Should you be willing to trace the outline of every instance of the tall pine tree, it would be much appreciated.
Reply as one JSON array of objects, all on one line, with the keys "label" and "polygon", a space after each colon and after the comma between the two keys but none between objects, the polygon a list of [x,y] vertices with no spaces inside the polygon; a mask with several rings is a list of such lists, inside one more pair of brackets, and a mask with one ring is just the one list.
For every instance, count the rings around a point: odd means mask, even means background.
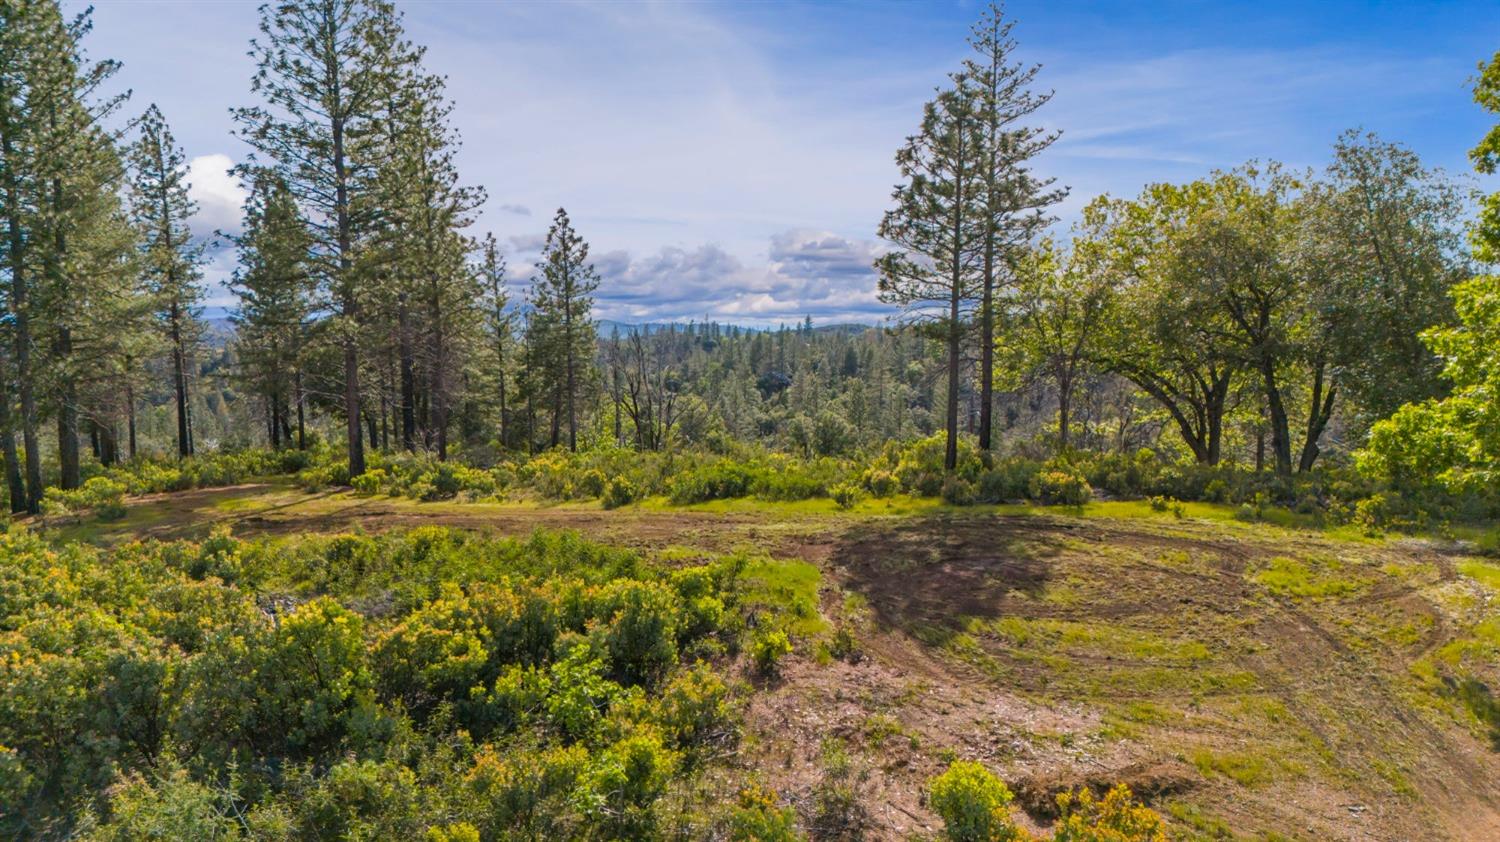
[{"label": "tall pine tree", "polygon": [[547,235],[541,261],[536,264],[538,275],[533,278],[530,300],[532,311],[528,326],[528,339],[532,344],[529,366],[538,395],[549,401],[551,414],[550,445],[557,446],[560,442],[561,424],[566,420],[569,450],[576,450],[582,392],[593,374],[597,336],[592,316],[592,295],[598,286],[599,276],[588,258],[589,246],[574,230],[565,209],[559,208]]},{"label": "tall pine tree", "polygon": [[1002,271],[1013,278],[1015,262],[1026,246],[1053,220],[1045,210],[1066,196],[1066,190],[1053,188],[1054,180],[1035,177],[1030,168],[1030,161],[1050,146],[1060,134],[1021,124],[1051,99],[1051,92],[1037,93],[1030,90],[1041,67],[1014,61],[1016,43],[1010,34],[1015,22],[1005,19],[1001,4],[991,4],[973,29],[969,43],[977,55],[965,60],[963,72],[966,83],[973,89],[981,134],[980,186],[985,215],[981,295],[979,314],[980,366],[979,447],[991,449],[997,296]]},{"label": "tall pine tree", "polygon": [[237,239],[239,262],[230,286],[240,300],[234,316],[242,378],[266,402],[268,439],[274,448],[292,439],[292,418],[295,414],[297,448],[305,447],[305,403],[302,384],[308,328],[311,316],[312,281],[308,257],[312,239],[300,215],[296,199],[285,183],[273,172],[259,171],[250,173],[251,189],[246,203],[244,231]]},{"label": "tall pine tree", "polygon": [[377,225],[381,207],[364,199],[375,190],[380,159],[382,120],[396,76],[407,54],[397,13],[386,0],[296,0],[262,6],[261,36],[250,43],[258,67],[251,86],[264,104],[234,110],[241,137],[255,149],[256,165],[272,168],[299,202],[313,240],[310,265],[324,298],[318,304],[333,313],[333,328],[342,356],[342,387],[350,475],[360,475],[365,467],[361,425],[360,326],[368,279],[358,266],[361,243]]},{"label": "tall pine tree", "polygon": [[129,153],[133,171],[132,216],[141,240],[141,265],[147,288],[153,297],[161,331],[168,348],[176,412],[176,442],[179,456],[186,457],[194,452],[188,393],[195,348],[201,336],[200,309],[202,290],[199,282],[202,245],[193,241],[188,222],[198,208],[189,195],[183,155],[157,106],[149,106],[140,122],[140,137]]},{"label": "tall pine tree", "polygon": [[953,88],[941,92],[925,105],[921,128],[898,152],[896,160],[905,181],[892,192],[895,205],[883,218],[879,234],[896,248],[878,259],[880,299],[903,307],[908,318],[933,324],[945,347],[947,391],[945,414],[945,468],[950,471],[956,467],[960,378],[964,333],[982,280],[980,273],[986,232],[982,174],[983,128],[973,88],[959,75]]}]

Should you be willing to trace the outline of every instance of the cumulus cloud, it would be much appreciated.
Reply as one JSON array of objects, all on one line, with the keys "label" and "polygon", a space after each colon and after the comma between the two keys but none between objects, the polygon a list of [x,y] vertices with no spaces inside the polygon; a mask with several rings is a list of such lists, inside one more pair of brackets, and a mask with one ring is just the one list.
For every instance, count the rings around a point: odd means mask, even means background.
[{"label": "cumulus cloud", "polygon": [[521,204],[508,203],[499,205],[496,210],[502,213],[523,216],[531,216],[532,212],[529,207]]},{"label": "cumulus cloud", "polygon": [[686,248],[672,245],[636,258],[621,250],[601,254],[593,261],[602,279],[596,298],[601,317],[627,321],[658,321],[708,318],[760,325],[799,320],[808,315],[821,322],[851,321],[878,322],[892,315],[890,309],[878,300],[872,261],[881,249],[880,244],[809,229],[795,229],[772,235],[768,249],[769,261],[748,264],[715,243]]},{"label": "cumulus cloud", "polygon": [[237,234],[242,222],[241,210],[248,193],[238,179],[229,173],[235,162],[227,155],[217,153],[193,157],[188,165],[189,196],[199,207],[190,224],[195,237],[209,237],[217,230]]}]

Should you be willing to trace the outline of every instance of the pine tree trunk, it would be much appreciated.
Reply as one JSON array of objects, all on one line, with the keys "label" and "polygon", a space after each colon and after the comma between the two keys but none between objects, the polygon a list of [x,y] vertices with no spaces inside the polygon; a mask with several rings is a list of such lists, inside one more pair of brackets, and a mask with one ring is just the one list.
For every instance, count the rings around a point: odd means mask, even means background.
[{"label": "pine tree trunk", "polygon": [[409,324],[405,293],[400,296],[398,311],[398,351],[400,358],[400,402],[402,447],[409,452],[415,450],[415,382],[413,352],[409,331]]},{"label": "pine tree trunk", "polygon": [[502,449],[509,446],[509,438],[506,379],[502,362],[502,367],[499,377],[499,441]]},{"label": "pine tree trunk", "polygon": [[[961,344],[960,308],[963,282],[963,206],[965,199],[963,175],[959,173],[956,177],[956,184],[953,217],[950,293],[947,375],[945,470],[951,473],[957,469],[957,455],[959,390],[959,371]],[[962,143],[962,129],[960,128],[960,146]]]},{"label": "pine tree trunk", "polygon": [[[73,377],[65,375],[59,393],[57,416],[57,428],[60,470],[60,487],[64,489],[77,489],[81,483],[81,469],[79,445],[79,422],[76,385]],[[66,361],[72,353],[71,330],[65,326],[60,331],[57,347],[58,359]]]},{"label": "pine tree trunk", "polygon": [[112,467],[118,463],[118,450],[116,429],[113,421],[106,424],[96,424],[99,433],[101,455],[100,460],[105,467]]},{"label": "pine tree trunk", "polygon": [[281,446],[278,421],[279,403],[275,389],[273,389],[269,397],[268,435],[272,450],[279,450]]},{"label": "pine tree trunk", "polygon": [[445,338],[442,326],[442,310],[439,298],[434,291],[429,310],[432,327],[432,343],[431,354],[433,365],[431,381],[431,393],[433,424],[435,431],[437,457],[439,461],[446,461],[447,453],[448,414],[446,371],[446,355]]},{"label": "pine tree trunk", "polygon": [[560,431],[562,416],[562,397],[561,390],[555,389],[554,394],[550,432],[550,446],[554,448],[558,446],[560,442]]},{"label": "pine tree trunk", "polygon": [[178,304],[175,300],[170,306],[170,321],[173,346],[173,373],[177,415],[177,440],[179,457],[185,458],[192,453],[192,449],[188,412],[185,350],[181,327],[181,316]]},{"label": "pine tree trunk", "polygon": [[[20,220],[21,206],[19,186],[14,168],[6,167],[6,202],[11,278],[10,311],[14,318],[13,340],[14,344],[16,373],[20,402],[25,465],[25,487],[22,494],[16,495],[12,484],[12,509],[16,510],[16,500],[22,500],[22,509],[33,514],[39,513],[42,494],[42,485],[37,428],[37,410],[31,364],[31,340],[25,253],[27,243]],[[0,133],[0,152],[8,161],[14,158],[14,141],[10,132]],[[13,436],[7,423],[5,433],[13,438],[8,454],[14,450]],[[0,87],[0,98],[8,98],[10,93]],[[7,472],[15,462],[8,459]],[[0,85],[6,80],[0,76]]]},{"label": "pine tree trunk", "polygon": [[22,474],[11,417],[11,400],[9,392],[9,371],[0,371],[0,457],[3,457],[11,513],[20,513],[26,511],[26,489]]},{"label": "pine tree trunk", "polygon": [[302,386],[302,375],[300,369],[295,372],[294,383],[297,420],[297,446],[299,450],[306,450],[305,432],[304,401]]},{"label": "pine tree trunk", "polygon": [[568,444],[570,451],[576,451],[576,415],[575,342],[573,334],[571,314],[573,303],[570,296],[564,303],[564,317],[565,329],[564,334],[567,345],[566,367],[568,428],[569,437]]},{"label": "pine tree trunk", "polygon": [[345,329],[350,331],[343,341],[344,395],[349,472],[350,479],[365,473],[365,461],[361,431],[358,345],[352,329],[358,318],[358,306],[352,275],[352,224],[349,211],[348,177],[344,143],[344,126],[342,117],[337,115],[331,120],[332,152],[335,186],[335,201],[340,293],[342,316],[351,323]]},{"label": "pine tree trunk", "polygon": [[[135,403],[132,384],[127,381],[126,390],[128,437],[128,458],[133,461],[137,455],[137,436]],[[130,364],[127,360],[127,369]]]},{"label": "pine tree trunk", "polygon": [[981,307],[981,378],[978,437],[980,449],[986,451],[992,448],[992,424],[994,357],[994,324],[993,295],[995,283],[994,272],[994,232],[987,233],[984,261],[983,295]]}]

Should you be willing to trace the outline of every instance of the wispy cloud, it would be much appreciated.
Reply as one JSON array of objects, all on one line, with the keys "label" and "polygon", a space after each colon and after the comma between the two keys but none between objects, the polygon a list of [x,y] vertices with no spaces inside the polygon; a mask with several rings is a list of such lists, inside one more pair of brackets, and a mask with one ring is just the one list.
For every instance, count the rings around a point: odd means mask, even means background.
[{"label": "wispy cloud", "polygon": [[[919,121],[921,104],[960,61],[973,5],[604,3],[404,3],[409,33],[428,48],[430,69],[446,75],[464,145],[458,158],[464,180],[489,187],[492,196],[475,233],[493,232],[510,250],[512,274],[523,283],[540,248],[542,218],[566,206],[606,278],[598,299],[601,313],[614,318],[716,317],[775,320],[808,314],[827,320],[890,313],[875,297],[875,230],[898,176],[892,155]],[[1132,195],[1148,182],[1187,179],[1252,158],[1275,158],[1300,166],[1320,164],[1337,133],[1356,124],[1409,143],[1433,163],[1459,165],[1475,130],[1464,82],[1482,53],[1393,26],[1428,15],[1381,8],[1306,32],[1291,40],[1248,5],[1178,4],[1172,17],[1128,4],[1090,9],[1017,0],[1023,58],[1045,64],[1038,83],[1058,93],[1038,118],[1064,135],[1035,168],[1074,189],[1060,214],[1066,221],[1099,192]],[[201,211],[194,231],[238,226],[238,197],[224,170],[247,151],[231,137],[227,106],[248,104],[252,65],[243,50],[256,25],[253,4],[101,3],[89,52],[125,60],[119,84],[163,105],[191,156]],[[1445,20],[1481,17],[1449,8]],[[1242,17],[1249,34],[1224,23]]]}]

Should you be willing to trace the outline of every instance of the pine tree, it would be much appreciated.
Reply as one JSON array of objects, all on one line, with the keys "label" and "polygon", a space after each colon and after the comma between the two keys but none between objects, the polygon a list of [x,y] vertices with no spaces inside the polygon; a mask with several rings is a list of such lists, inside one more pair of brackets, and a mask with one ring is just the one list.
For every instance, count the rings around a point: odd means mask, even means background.
[{"label": "pine tree", "polygon": [[562,419],[566,418],[569,450],[577,450],[578,407],[582,391],[592,370],[597,342],[595,327],[591,319],[592,295],[599,283],[599,276],[588,259],[588,245],[573,229],[566,210],[559,208],[547,235],[541,262],[537,263],[531,291],[532,313],[528,327],[532,339],[536,382],[552,405],[550,442],[553,447],[559,444]]},{"label": "pine tree", "polygon": [[193,242],[188,222],[196,211],[196,204],[189,196],[183,155],[157,106],[151,105],[140,122],[140,138],[131,150],[130,161],[133,170],[132,217],[141,238],[141,262],[147,286],[156,303],[158,321],[169,349],[176,409],[178,455],[185,458],[194,452],[188,393],[190,370],[201,331],[199,303],[202,297],[199,268],[203,247]]},{"label": "pine tree", "polygon": [[396,11],[386,0],[298,0],[262,6],[261,37],[251,41],[251,52],[259,64],[251,88],[265,104],[233,111],[242,138],[256,150],[256,165],[273,168],[297,199],[313,239],[310,267],[325,298],[319,303],[334,313],[334,333],[341,350],[343,407],[346,423],[350,476],[363,474],[365,463],[362,439],[359,330],[368,280],[358,265],[362,241],[375,229],[382,208],[364,199],[374,192],[380,162],[382,118],[397,74],[409,56]]},{"label": "pine tree", "polygon": [[[35,428],[40,390],[50,397],[58,427],[59,484],[66,489],[77,487],[81,480],[79,446],[82,387],[101,373],[103,345],[98,330],[108,325],[111,308],[130,297],[119,292],[134,285],[121,277],[133,246],[119,200],[124,172],[112,137],[101,125],[128,95],[99,96],[99,89],[119,68],[113,61],[89,62],[83,55],[82,42],[92,26],[87,11],[68,22],[52,3],[24,3],[17,10],[27,48],[20,87],[26,93],[20,114],[29,127],[23,142],[29,150],[23,203],[29,203],[35,213],[22,250],[28,266],[19,285],[13,280],[19,390],[27,455],[27,493],[32,509],[40,502],[41,480]],[[40,361],[34,352],[46,349]]]},{"label": "pine tree", "polygon": [[957,464],[959,382],[964,330],[981,279],[979,273],[985,234],[981,162],[983,131],[973,90],[961,76],[953,89],[942,91],[926,105],[920,130],[897,154],[897,163],[906,182],[893,191],[894,208],[884,215],[879,234],[897,248],[878,259],[881,300],[903,306],[909,319],[934,323],[945,344],[947,365],[946,443],[945,466],[951,471]]},{"label": "pine tree", "polygon": [[486,365],[493,374],[498,405],[498,431],[500,447],[508,447],[510,442],[508,390],[514,327],[513,316],[509,311],[509,293],[506,283],[506,262],[499,250],[493,235],[486,235],[481,248],[481,261],[478,270],[485,314],[486,344],[492,356]]},{"label": "pine tree", "polygon": [[[478,281],[467,260],[473,244],[461,232],[473,223],[473,213],[485,199],[482,189],[460,185],[455,160],[460,140],[448,121],[452,106],[445,98],[442,78],[420,73],[421,50],[414,50],[391,92],[386,114],[385,153],[375,196],[383,213],[379,248],[369,252],[393,291],[398,320],[402,385],[403,443],[410,447],[410,424],[415,385],[412,369],[415,351],[410,306],[419,306],[426,429],[440,459],[446,459],[450,410],[455,400],[463,359],[456,350],[474,340],[481,322]],[[390,303],[389,291],[382,297]]]},{"label": "pine tree", "polygon": [[312,285],[307,257],[312,239],[299,213],[295,197],[280,178],[268,171],[247,172],[252,187],[246,204],[244,231],[238,238],[239,264],[230,284],[240,303],[234,315],[242,377],[265,399],[269,412],[268,439],[274,447],[291,438],[291,414],[296,413],[296,447],[305,448],[305,416],[302,378]]},{"label": "pine tree", "polygon": [[1012,60],[1017,46],[1010,34],[1015,22],[1005,19],[1001,4],[991,4],[974,28],[969,43],[978,56],[964,61],[964,77],[976,94],[982,148],[979,179],[983,196],[985,221],[980,312],[980,366],[979,447],[991,449],[997,290],[1002,269],[1014,276],[1014,262],[1027,245],[1054,220],[1045,210],[1066,196],[1066,189],[1053,189],[1054,179],[1037,179],[1028,168],[1031,161],[1059,138],[1059,134],[1019,124],[1051,100],[1052,92],[1036,93],[1030,90],[1041,65],[1024,65]]},{"label": "pine tree", "polygon": [[[40,50],[55,36],[55,29],[49,26],[52,4],[44,3],[0,2],[0,191],[0,220],[6,227],[0,246],[4,269],[9,278],[3,321],[9,353],[0,358],[0,439],[12,512],[37,511],[42,492],[33,379],[30,298],[35,262],[30,245],[36,218],[38,139],[41,132],[33,83]],[[15,439],[11,392],[13,384],[19,386],[27,468],[23,477]]]}]

